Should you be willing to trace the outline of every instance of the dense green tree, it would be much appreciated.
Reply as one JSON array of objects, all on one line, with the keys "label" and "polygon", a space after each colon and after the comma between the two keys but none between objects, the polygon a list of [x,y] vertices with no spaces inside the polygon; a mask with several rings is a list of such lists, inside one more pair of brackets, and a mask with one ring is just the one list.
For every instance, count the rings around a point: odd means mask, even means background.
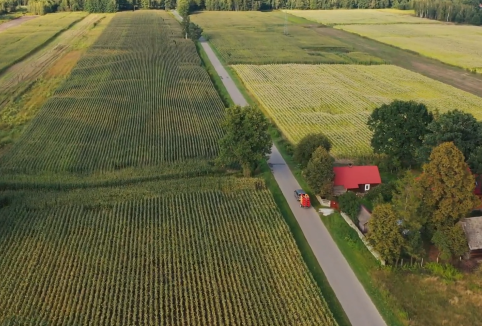
[{"label": "dense green tree", "polygon": [[442,259],[447,260],[451,259],[453,257],[459,257],[468,251],[468,247],[466,237],[464,232],[460,224],[457,224],[453,226],[447,226],[437,229],[432,237],[432,241],[439,250],[439,255]]},{"label": "dense green tree", "polygon": [[347,214],[354,223],[358,226],[359,221],[358,220],[358,216],[360,212],[361,205],[361,201],[356,195],[354,192],[349,191],[345,193],[338,197],[338,202],[340,210]]},{"label": "dense green tree", "polygon": [[423,204],[430,218],[429,222],[436,230],[445,227],[451,227],[474,208],[478,202],[477,198],[473,193],[475,181],[473,176],[464,160],[462,152],[455,146],[453,142],[449,142],[441,144],[433,149],[431,154],[429,163],[423,166],[423,173],[420,179],[421,191],[423,200]]},{"label": "dense green tree", "polygon": [[371,144],[375,153],[379,153],[386,154],[400,163],[404,166],[409,166],[415,162],[414,158],[417,150],[422,144],[423,138],[427,132],[427,125],[432,122],[433,117],[424,104],[413,102],[414,101],[406,102],[397,100],[389,104],[384,104],[380,107],[374,110],[368,120],[368,127],[373,133]]},{"label": "dense green tree", "polygon": [[367,239],[374,249],[379,252],[383,259],[392,263],[399,259],[402,253],[402,251],[405,245],[405,240],[402,235],[399,223],[399,218],[393,208],[390,204],[377,205],[373,211],[369,224],[369,230],[367,234]]},{"label": "dense green tree", "polygon": [[482,21],[482,13],[479,7],[480,2],[478,0],[472,1],[450,0],[413,0],[413,7],[415,12],[419,17],[433,19],[447,22],[466,23],[476,25],[480,25]]},{"label": "dense green tree", "polygon": [[478,174],[482,174],[482,146],[479,146],[473,150],[468,159],[467,162],[472,172],[473,173]]},{"label": "dense green tree", "polygon": [[475,148],[482,145],[482,123],[477,121],[470,113],[466,113],[458,110],[455,110],[442,114],[427,126],[428,132],[424,138],[423,145],[420,149],[418,154],[419,158],[423,163],[427,162],[429,156],[433,148],[442,143],[447,142],[453,142],[463,154],[465,159],[468,159]]},{"label": "dense green tree", "polygon": [[190,1],[188,0],[177,0],[176,9],[180,16],[184,19],[187,17],[188,17],[189,13]]},{"label": "dense green tree", "polygon": [[423,205],[422,198],[422,189],[420,181],[416,179],[415,175],[412,172],[408,171],[401,180],[396,181],[395,189],[392,200],[392,203],[396,211],[402,222],[402,227],[407,230],[414,232],[418,232],[427,224],[427,214],[424,210],[425,205]]},{"label": "dense green tree", "polygon": [[393,196],[393,192],[395,189],[395,187],[393,183],[384,183],[372,188],[365,194],[364,198],[369,201],[373,203],[388,203],[392,201]]},{"label": "dense green tree", "polygon": [[225,135],[220,141],[220,152],[217,163],[223,165],[235,163],[239,164],[242,168],[245,176],[250,176],[252,172],[262,160],[266,159],[268,154],[271,152],[272,141],[268,133],[269,122],[258,108],[250,106],[243,107],[237,106],[226,109],[225,119],[223,125],[225,131]]},{"label": "dense green tree", "polygon": [[326,149],[320,146],[314,151],[312,156],[306,168],[303,172],[306,179],[310,187],[315,193],[323,198],[328,198],[332,196],[333,192],[333,181],[334,177],[333,166],[334,160]]},{"label": "dense green tree", "polygon": [[317,148],[321,146],[328,152],[331,150],[332,145],[329,139],[324,135],[320,133],[315,134],[309,134],[302,138],[295,148],[293,155],[294,158],[303,168],[306,167],[312,155]]}]

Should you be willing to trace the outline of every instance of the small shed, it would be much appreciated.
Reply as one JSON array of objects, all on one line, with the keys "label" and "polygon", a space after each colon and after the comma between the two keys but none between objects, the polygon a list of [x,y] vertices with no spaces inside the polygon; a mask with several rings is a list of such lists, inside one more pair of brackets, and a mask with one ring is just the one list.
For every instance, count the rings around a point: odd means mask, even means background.
[{"label": "small shed", "polygon": [[371,217],[371,212],[363,205],[361,205],[361,207],[360,211],[358,215],[359,226],[360,230],[364,233],[367,233],[368,231],[368,223]]},{"label": "small shed", "polygon": [[351,191],[363,193],[369,191],[374,186],[381,184],[381,177],[377,166],[347,166],[343,167],[334,167],[333,171],[335,175],[334,182],[334,195],[337,196],[342,194],[347,191]]},{"label": "small shed", "polygon": [[482,257],[482,215],[477,217],[466,218],[461,221],[461,224],[466,236],[469,249],[469,257],[472,258],[478,257]]}]

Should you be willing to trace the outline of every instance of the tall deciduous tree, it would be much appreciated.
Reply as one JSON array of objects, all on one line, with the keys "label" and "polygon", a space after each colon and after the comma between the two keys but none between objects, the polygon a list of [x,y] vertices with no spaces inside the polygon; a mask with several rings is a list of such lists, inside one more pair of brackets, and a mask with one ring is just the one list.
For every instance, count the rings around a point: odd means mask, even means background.
[{"label": "tall deciduous tree", "polygon": [[266,159],[268,154],[271,152],[272,141],[268,133],[268,129],[269,123],[262,113],[258,108],[249,106],[243,107],[236,106],[226,109],[225,120],[223,124],[226,134],[220,141],[220,152],[217,163],[222,165],[236,163],[242,167],[245,176],[250,176],[252,172],[262,160]]},{"label": "tall deciduous tree", "polygon": [[304,172],[304,174],[309,185],[314,192],[324,198],[331,197],[333,185],[332,182],[334,178],[333,166],[334,160],[330,155],[326,149],[320,146],[314,152]]},{"label": "tall deciduous tree", "polygon": [[433,148],[442,143],[447,142],[453,142],[462,153],[463,153],[464,159],[468,159],[470,155],[478,146],[482,146],[482,123],[478,122],[470,113],[466,113],[458,110],[453,110],[441,115],[427,126],[429,133],[426,134],[424,138],[423,145],[420,149],[418,155],[422,163],[428,162],[427,161]]},{"label": "tall deciduous tree", "polygon": [[414,101],[406,102],[397,100],[387,105],[385,104],[373,111],[368,121],[368,127],[373,133],[371,144],[375,152],[388,155],[406,167],[413,163],[416,151],[422,144],[423,138],[427,131],[427,125],[432,122],[433,117],[424,104],[413,102]]},{"label": "tall deciduous tree", "polygon": [[452,226],[473,209],[477,203],[477,198],[473,193],[475,181],[467,165],[464,161],[464,157],[461,151],[455,146],[453,142],[446,142],[434,148],[430,156],[430,162],[423,167],[423,173],[420,180],[421,182],[423,203],[426,207],[429,213],[431,224],[437,229]]},{"label": "tall deciduous tree", "polygon": [[300,141],[297,145],[294,151],[293,157],[303,168],[306,167],[312,156],[312,155],[317,148],[321,146],[328,152],[331,150],[332,145],[329,139],[324,135],[320,133],[316,134],[312,133],[307,135],[302,139]]},{"label": "tall deciduous tree", "polygon": [[405,229],[418,232],[427,222],[427,214],[423,210],[424,206],[422,202],[422,188],[420,183],[412,172],[408,171],[402,179],[397,181],[392,199],[392,203],[402,222],[402,227]]},{"label": "tall deciduous tree", "polygon": [[398,222],[399,218],[393,208],[390,204],[377,205],[373,211],[369,224],[369,230],[367,235],[367,239],[376,251],[378,251],[382,257],[384,259],[388,262],[393,262],[399,259],[405,244],[405,240],[401,233],[401,230]]},{"label": "tall deciduous tree", "polygon": [[189,15],[190,0],[177,0],[176,9],[180,16],[184,19]]}]

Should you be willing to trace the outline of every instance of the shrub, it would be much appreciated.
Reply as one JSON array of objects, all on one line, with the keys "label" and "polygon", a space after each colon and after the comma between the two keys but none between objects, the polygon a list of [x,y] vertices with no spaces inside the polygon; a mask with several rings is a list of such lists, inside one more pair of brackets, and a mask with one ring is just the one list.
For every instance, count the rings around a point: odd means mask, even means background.
[{"label": "shrub", "polygon": [[351,192],[346,192],[346,193],[338,197],[338,201],[340,209],[341,210],[348,215],[353,222],[357,225],[358,225],[358,215],[360,211],[361,201],[356,195],[355,193]]}]

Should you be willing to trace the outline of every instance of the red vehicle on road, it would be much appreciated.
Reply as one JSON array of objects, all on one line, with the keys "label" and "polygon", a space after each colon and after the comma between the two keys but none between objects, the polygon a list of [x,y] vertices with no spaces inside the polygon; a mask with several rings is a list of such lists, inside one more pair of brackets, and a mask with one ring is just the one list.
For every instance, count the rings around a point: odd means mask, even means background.
[{"label": "red vehicle on road", "polygon": [[300,207],[311,207],[310,199],[309,195],[305,193],[302,189],[299,189],[294,191],[295,198],[300,202]]}]

